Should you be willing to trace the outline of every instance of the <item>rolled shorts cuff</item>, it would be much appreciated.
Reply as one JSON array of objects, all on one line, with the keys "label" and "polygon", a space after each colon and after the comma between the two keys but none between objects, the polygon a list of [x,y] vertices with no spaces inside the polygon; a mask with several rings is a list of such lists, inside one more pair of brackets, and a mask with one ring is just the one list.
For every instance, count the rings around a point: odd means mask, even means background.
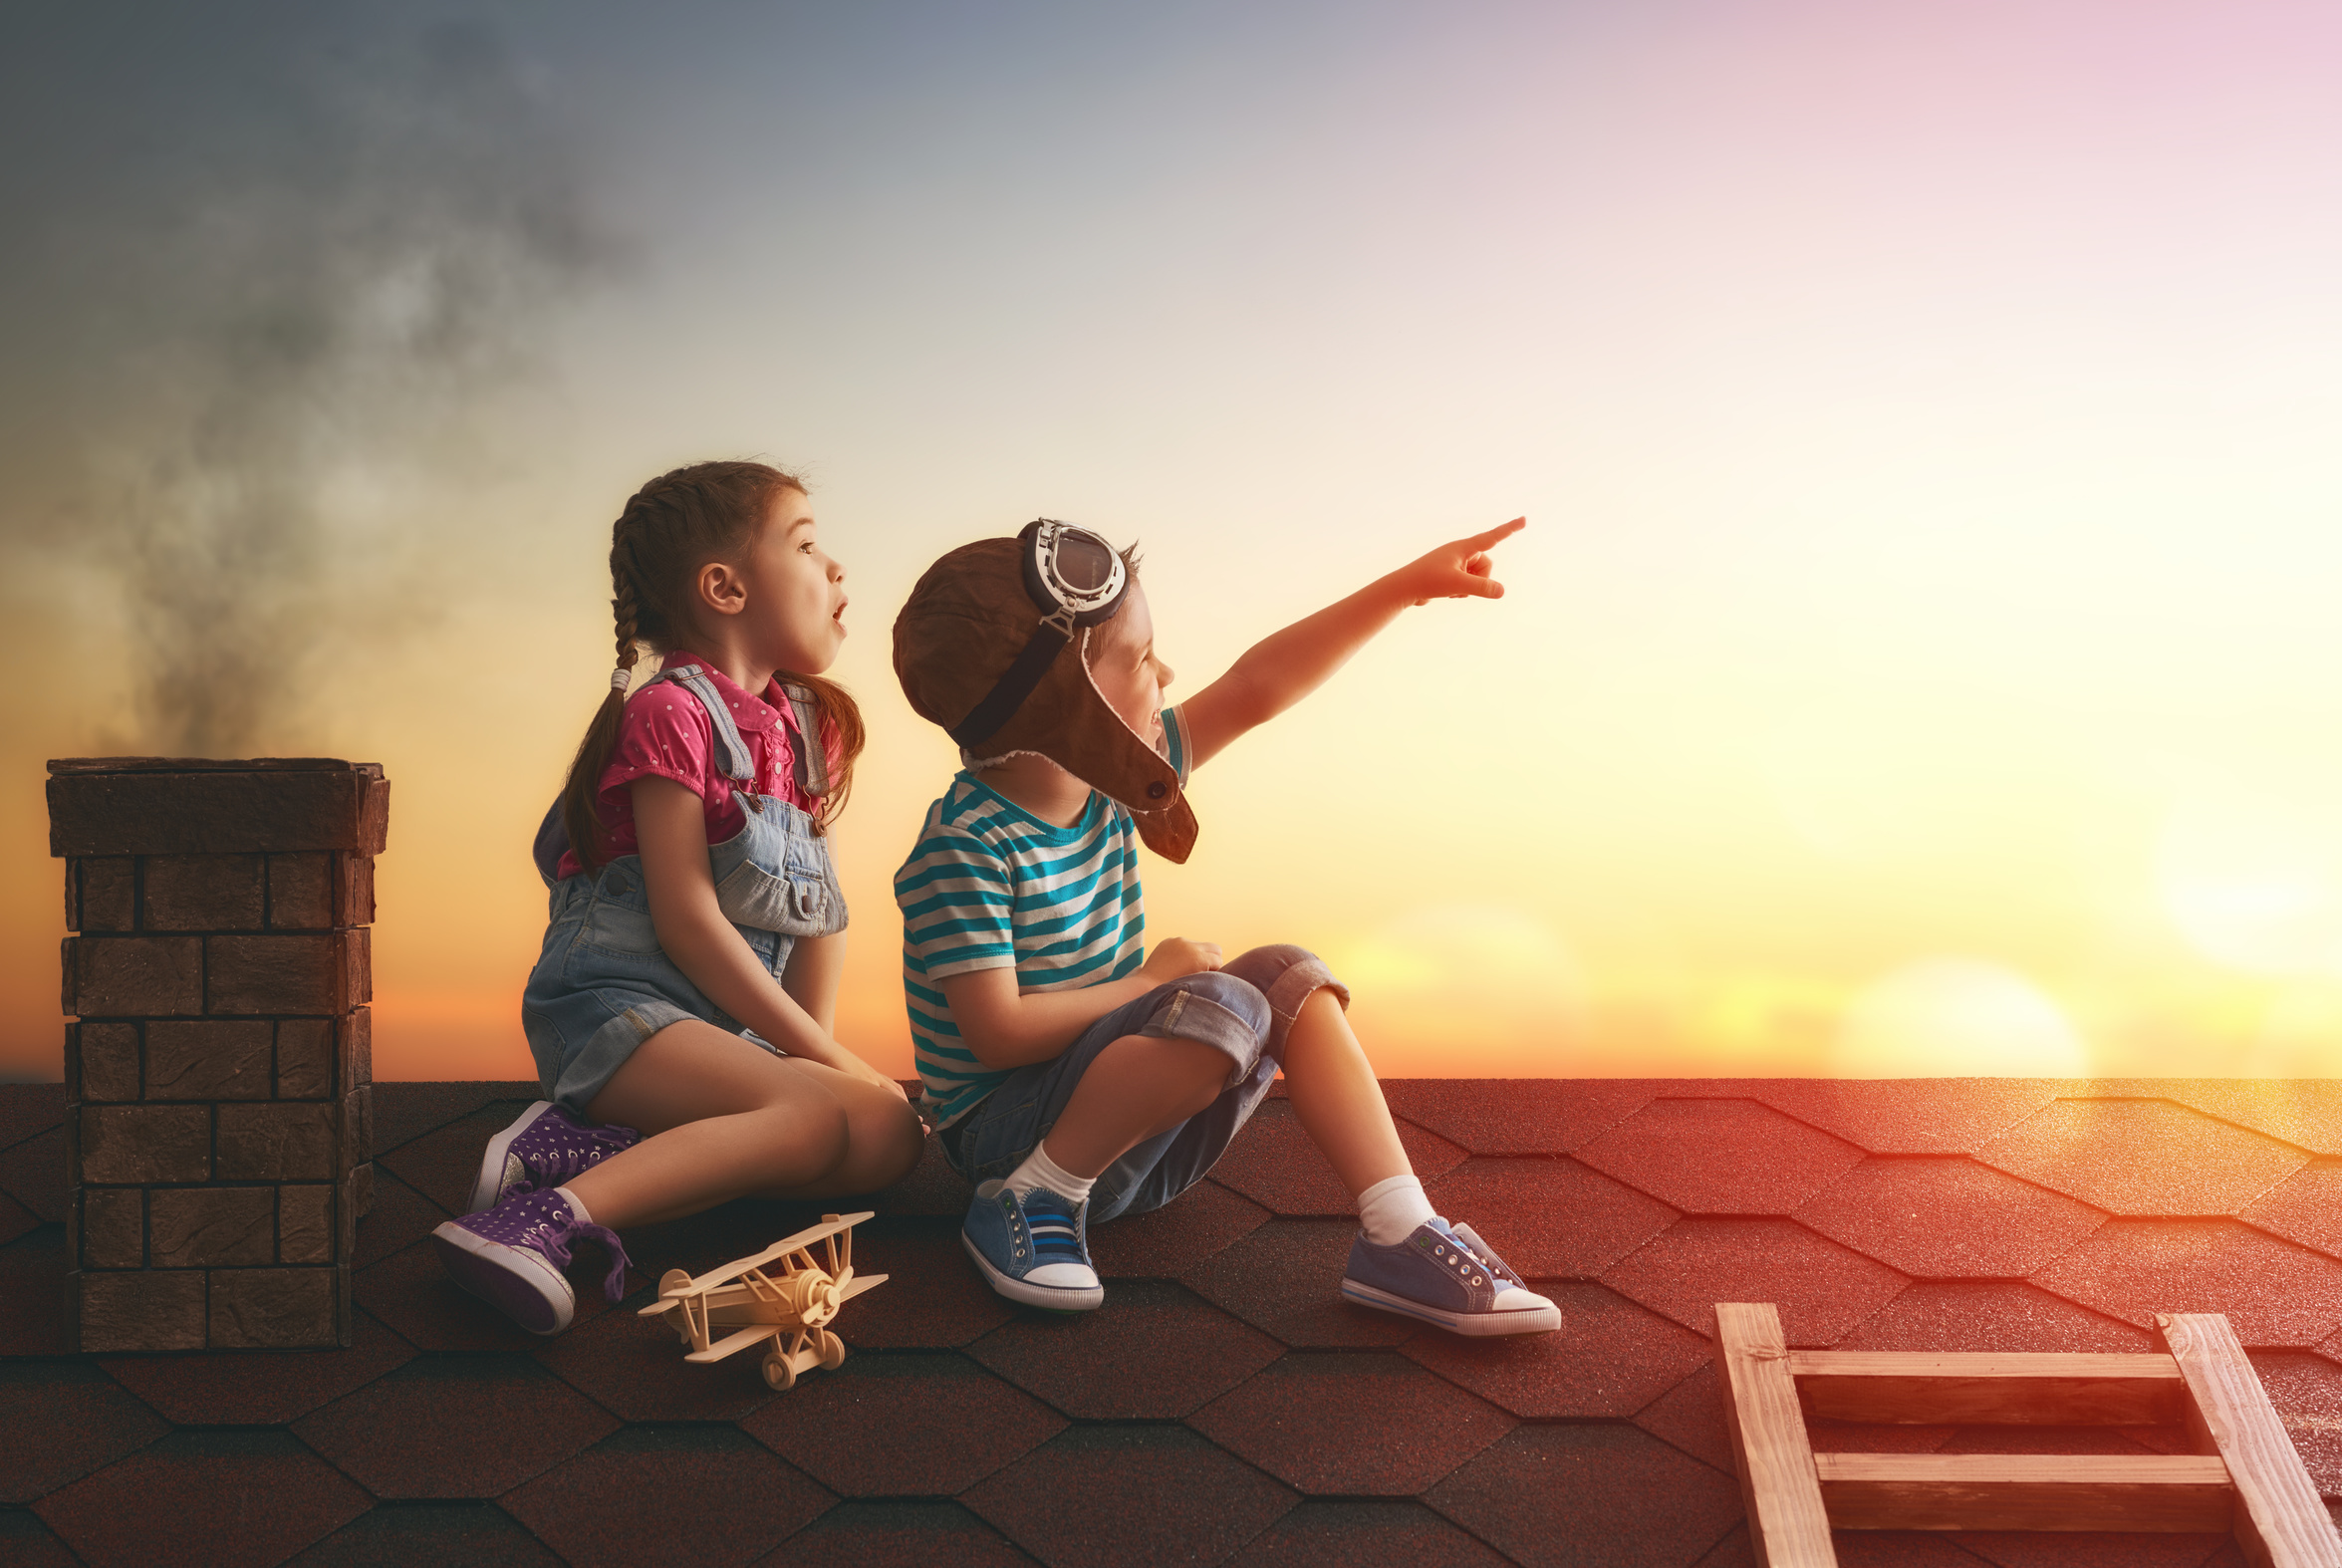
[{"label": "rolled shorts cuff", "polygon": [[1308,954],[1285,969],[1262,989],[1271,1013],[1269,1048],[1280,1057],[1287,1037],[1301,1007],[1312,993],[1322,988],[1330,990],[1346,1013],[1351,1001],[1349,989],[1336,978],[1327,964],[1314,954]]},{"label": "rolled shorts cuff", "polygon": [[1234,1087],[1252,1072],[1262,1054],[1263,1043],[1258,1025],[1208,997],[1189,989],[1177,989],[1169,1000],[1137,1033],[1145,1037],[1185,1039],[1210,1046],[1230,1057],[1231,1065],[1224,1087]]},{"label": "rolled shorts cuff", "polygon": [[549,1099],[580,1116],[641,1045],[664,1028],[698,1016],[665,1000],[640,995],[593,1033],[583,1047],[561,1065],[557,1078],[545,1086]]}]

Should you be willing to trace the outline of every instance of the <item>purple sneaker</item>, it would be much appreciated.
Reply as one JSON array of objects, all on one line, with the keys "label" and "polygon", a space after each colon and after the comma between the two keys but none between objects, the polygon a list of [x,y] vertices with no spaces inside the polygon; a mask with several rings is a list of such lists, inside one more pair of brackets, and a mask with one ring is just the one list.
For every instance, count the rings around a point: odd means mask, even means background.
[{"label": "purple sneaker", "polygon": [[537,1102],[487,1144],[467,1212],[482,1212],[521,1192],[548,1189],[564,1183],[604,1160],[640,1142],[640,1133],[628,1128],[589,1124],[552,1102]]},{"label": "purple sneaker", "polygon": [[576,1297],[563,1272],[571,1260],[571,1245],[580,1236],[600,1242],[610,1255],[610,1269],[604,1283],[605,1295],[613,1304],[622,1298],[629,1259],[618,1236],[607,1227],[580,1221],[562,1192],[550,1188],[517,1194],[489,1210],[442,1223],[432,1233],[433,1244],[447,1273],[466,1291],[498,1307],[522,1327],[540,1335],[556,1334],[572,1322]]}]

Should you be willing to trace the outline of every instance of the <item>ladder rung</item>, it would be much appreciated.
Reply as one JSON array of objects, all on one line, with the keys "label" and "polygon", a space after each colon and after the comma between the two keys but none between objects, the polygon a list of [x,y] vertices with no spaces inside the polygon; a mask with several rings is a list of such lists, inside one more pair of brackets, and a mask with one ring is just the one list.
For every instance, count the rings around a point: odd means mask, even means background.
[{"label": "ladder rung", "polygon": [[1812,1456],[1832,1526],[1853,1529],[2108,1530],[2223,1532],[2229,1529],[2233,1496],[2228,1469],[2218,1456],[2174,1455],[1897,1454],[1823,1452]]},{"label": "ladder rung", "polygon": [[1892,1424],[2117,1426],[2168,1425],[2183,1420],[2186,1382],[2176,1361],[2167,1354],[2028,1354],[1791,1351],[1786,1359],[1803,1407],[1810,1416],[1851,1422]]}]

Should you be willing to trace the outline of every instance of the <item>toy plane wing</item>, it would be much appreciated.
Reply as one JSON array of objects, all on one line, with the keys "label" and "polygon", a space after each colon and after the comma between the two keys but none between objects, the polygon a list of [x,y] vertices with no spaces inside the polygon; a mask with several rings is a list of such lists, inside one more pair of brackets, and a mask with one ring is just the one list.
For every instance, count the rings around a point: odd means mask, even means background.
[{"label": "toy plane wing", "polygon": [[830,1220],[787,1237],[759,1253],[737,1260],[703,1276],[697,1276],[670,1291],[661,1291],[661,1301],[702,1293],[729,1283],[742,1275],[790,1252],[811,1246],[874,1216],[875,1211],[864,1211]]}]

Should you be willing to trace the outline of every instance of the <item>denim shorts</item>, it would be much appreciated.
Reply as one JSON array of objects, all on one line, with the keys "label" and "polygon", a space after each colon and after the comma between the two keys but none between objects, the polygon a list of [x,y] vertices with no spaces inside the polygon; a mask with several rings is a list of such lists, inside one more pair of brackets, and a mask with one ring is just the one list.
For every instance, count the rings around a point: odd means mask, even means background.
[{"label": "denim shorts", "polygon": [[1128,1035],[1189,1039],[1221,1049],[1232,1061],[1225,1087],[1209,1108],[1126,1152],[1099,1176],[1091,1194],[1089,1219],[1092,1223],[1160,1207],[1205,1176],[1267,1093],[1280,1063],[1290,1025],[1310,993],[1328,986],[1346,1008],[1350,994],[1318,957],[1295,945],[1252,948],[1219,968],[1173,980],[1100,1018],[1056,1058],[1019,1069],[937,1137],[950,1164],[973,1182],[1006,1176],[1051,1132],[1087,1068],[1108,1045]]},{"label": "denim shorts", "polygon": [[[550,921],[538,961],[523,990],[523,1025],[546,1097],[580,1115],[641,1044],[673,1023],[695,1018],[739,1034],[765,1049],[773,1048],[709,1001],[660,948],[650,911],[639,855],[620,856],[596,873],[574,876],[554,885],[550,898]],[[734,928],[766,969],[779,979],[797,940],[792,934],[735,923]],[[842,903],[824,923],[845,924]]]}]

